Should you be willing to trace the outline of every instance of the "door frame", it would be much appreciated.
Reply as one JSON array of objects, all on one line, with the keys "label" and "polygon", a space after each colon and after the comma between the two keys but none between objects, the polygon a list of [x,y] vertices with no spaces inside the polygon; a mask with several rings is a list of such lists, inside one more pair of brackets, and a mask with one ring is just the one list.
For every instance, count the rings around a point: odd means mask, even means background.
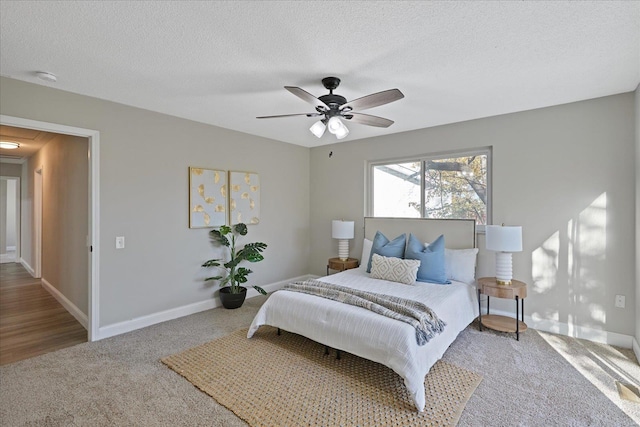
[{"label": "door frame", "polygon": [[32,231],[35,243],[32,249],[33,257],[33,269],[35,278],[42,278],[42,228],[43,194],[43,166],[39,165],[34,171],[33,177],[34,183],[33,210],[33,223],[34,227]]},{"label": "door frame", "polygon": [[99,174],[100,135],[99,131],[95,130],[76,127],[4,115],[0,115],[0,124],[9,126],[33,129],[88,138],[89,142],[88,156],[89,182],[88,188],[89,198],[89,225],[87,233],[87,245],[89,249],[88,282],[88,341],[100,340],[99,333],[99,280],[100,216]]}]

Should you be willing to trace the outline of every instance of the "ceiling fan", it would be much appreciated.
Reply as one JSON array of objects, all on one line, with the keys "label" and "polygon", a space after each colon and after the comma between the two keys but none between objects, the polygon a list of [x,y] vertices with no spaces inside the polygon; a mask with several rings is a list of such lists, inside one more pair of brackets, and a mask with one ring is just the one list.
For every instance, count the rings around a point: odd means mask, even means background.
[{"label": "ceiling fan", "polygon": [[312,113],[306,113],[266,116],[256,117],[259,119],[289,117],[294,116],[323,117],[309,129],[317,138],[321,138],[327,128],[338,139],[342,139],[348,135],[349,130],[340,119],[371,126],[386,128],[393,124],[393,120],[357,112],[353,110],[363,110],[386,104],[403,98],[404,96],[400,90],[392,89],[372,94],[347,102],[346,98],[332,92],[340,85],[340,79],[336,77],[327,77],[322,79],[323,86],[329,90],[329,94],[317,97],[298,87],[284,86],[288,91],[314,106],[316,111]]}]

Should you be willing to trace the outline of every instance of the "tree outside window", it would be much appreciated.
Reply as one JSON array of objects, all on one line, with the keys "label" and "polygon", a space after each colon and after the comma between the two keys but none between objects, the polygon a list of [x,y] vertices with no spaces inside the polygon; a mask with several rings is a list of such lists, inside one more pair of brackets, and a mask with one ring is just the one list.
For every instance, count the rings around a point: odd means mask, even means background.
[{"label": "tree outside window", "polygon": [[371,184],[372,206],[371,215],[381,217],[417,217],[447,219],[474,219],[479,227],[487,224],[489,208],[488,187],[489,183],[490,149],[435,158],[426,157],[410,161],[373,164]]}]

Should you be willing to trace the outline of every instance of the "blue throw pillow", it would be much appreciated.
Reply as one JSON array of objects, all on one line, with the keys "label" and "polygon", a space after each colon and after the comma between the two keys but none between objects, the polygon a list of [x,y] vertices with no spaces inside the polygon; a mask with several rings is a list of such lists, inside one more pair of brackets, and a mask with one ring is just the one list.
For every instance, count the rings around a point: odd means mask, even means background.
[{"label": "blue throw pillow", "polygon": [[416,259],[421,261],[417,276],[417,281],[434,283],[439,284],[448,284],[452,283],[447,278],[445,268],[445,243],[444,236],[440,235],[437,239],[426,247],[421,241],[411,234],[408,243],[405,255],[405,259]]},{"label": "blue throw pillow", "polygon": [[397,237],[392,241],[385,237],[381,232],[377,231],[372,244],[372,247],[366,270],[369,274],[371,271],[371,262],[373,254],[375,253],[382,256],[389,257],[404,258],[406,239],[405,233]]}]

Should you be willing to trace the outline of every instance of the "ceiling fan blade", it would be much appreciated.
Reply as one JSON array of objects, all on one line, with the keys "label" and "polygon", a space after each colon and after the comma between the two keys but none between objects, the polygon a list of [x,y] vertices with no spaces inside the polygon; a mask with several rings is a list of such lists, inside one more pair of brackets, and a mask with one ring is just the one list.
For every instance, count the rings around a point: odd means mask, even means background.
[{"label": "ceiling fan blade", "polygon": [[362,110],[371,108],[393,102],[400,99],[404,98],[403,93],[397,89],[392,89],[384,91],[365,96],[348,102],[341,106],[341,111],[348,107],[352,110]]},{"label": "ceiling fan blade", "polygon": [[330,108],[324,102],[319,99],[308,92],[298,87],[286,86],[285,85],[285,89],[297,96],[303,100],[311,104],[315,107],[320,107],[327,110]]},{"label": "ceiling fan blade", "polygon": [[321,116],[324,114],[316,113],[300,113],[298,114],[291,114],[279,115],[265,116],[255,117],[258,119],[279,118],[286,117],[299,116],[316,117]]},{"label": "ceiling fan blade", "polygon": [[349,112],[344,115],[344,119],[357,123],[371,126],[387,128],[395,122],[385,118],[366,114],[351,112]]}]

